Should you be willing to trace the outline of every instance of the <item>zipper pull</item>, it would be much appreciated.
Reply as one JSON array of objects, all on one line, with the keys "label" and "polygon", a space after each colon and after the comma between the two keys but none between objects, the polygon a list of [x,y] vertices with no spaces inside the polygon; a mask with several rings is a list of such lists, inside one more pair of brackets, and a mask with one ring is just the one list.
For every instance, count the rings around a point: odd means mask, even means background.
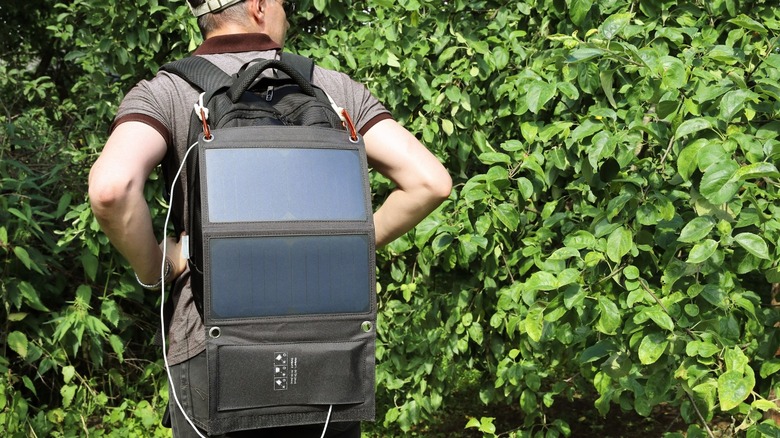
[{"label": "zipper pull", "polygon": [[273,99],[274,90],[273,86],[269,86],[267,90],[266,96],[266,100],[267,102],[271,102]]}]

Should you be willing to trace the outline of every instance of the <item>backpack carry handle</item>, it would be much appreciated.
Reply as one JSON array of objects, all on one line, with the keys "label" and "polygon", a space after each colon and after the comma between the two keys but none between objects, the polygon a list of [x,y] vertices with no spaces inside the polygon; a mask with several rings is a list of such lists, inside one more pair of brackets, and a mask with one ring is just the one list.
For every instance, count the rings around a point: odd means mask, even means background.
[{"label": "backpack carry handle", "polygon": [[288,76],[300,87],[302,92],[312,97],[316,97],[315,91],[312,85],[296,70],[287,64],[277,60],[270,60],[260,59],[258,62],[239,74],[238,78],[234,82],[226,93],[228,97],[233,103],[237,103],[240,99],[243,93],[247,91],[250,87],[261,74],[261,73],[270,68],[274,68],[280,70]]}]

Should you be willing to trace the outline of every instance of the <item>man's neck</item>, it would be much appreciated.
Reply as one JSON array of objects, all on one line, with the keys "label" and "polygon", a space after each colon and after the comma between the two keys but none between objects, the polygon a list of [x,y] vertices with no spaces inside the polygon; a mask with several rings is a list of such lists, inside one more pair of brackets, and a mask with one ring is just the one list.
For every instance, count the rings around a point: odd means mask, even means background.
[{"label": "man's neck", "polygon": [[205,37],[206,39],[219,36],[230,35],[235,34],[258,33],[262,33],[255,29],[250,30],[240,24],[236,23],[227,23],[217,29],[213,30]]},{"label": "man's neck", "polygon": [[211,35],[200,45],[193,55],[203,55],[223,53],[233,53],[255,51],[280,50],[281,45],[273,41],[268,35],[260,33],[234,33],[236,34]]}]

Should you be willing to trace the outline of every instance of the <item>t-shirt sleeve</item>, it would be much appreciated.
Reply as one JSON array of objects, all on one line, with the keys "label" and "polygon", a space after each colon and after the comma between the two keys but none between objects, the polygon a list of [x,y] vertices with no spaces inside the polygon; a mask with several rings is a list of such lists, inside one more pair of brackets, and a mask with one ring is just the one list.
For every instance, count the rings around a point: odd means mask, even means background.
[{"label": "t-shirt sleeve", "polygon": [[110,132],[119,124],[129,121],[138,121],[148,124],[158,131],[166,140],[169,145],[173,143],[173,135],[175,128],[170,125],[174,112],[173,105],[175,97],[173,92],[174,88],[171,83],[171,78],[166,75],[159,75],[152,80],[143,80],[130,90],[121,102],[114,120],[110,128]]},{"label": "t-shirt sleeve", "polygon": [[346,109],[353,121],[358,132],[363,134],[380,120],[393,118],[391,114],[377,98],[363,85],[353,80],[347,75],[342,73],[315,67],[313,78],[313,83],[327,92],[336,103]]}]

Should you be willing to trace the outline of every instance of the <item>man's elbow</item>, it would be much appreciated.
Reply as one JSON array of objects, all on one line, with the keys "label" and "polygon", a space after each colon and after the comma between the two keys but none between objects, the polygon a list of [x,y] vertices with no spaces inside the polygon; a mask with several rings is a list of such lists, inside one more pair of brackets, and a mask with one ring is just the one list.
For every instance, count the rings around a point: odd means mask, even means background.
[{"label": "man's elbow", "polygon": [[129,193],[130,183],[102,173],[94,168],[90,171],[88,190],[90,204],[94,214],[100,219],[107,219],[111,217],[118,207],[124,204]]},{"label": "man's elbow", "polygon": [[429,177],[426,183],[426,188],[432,201],[437,206],[446,200],[450,196],[452,188],[452,178],[443,166],[439,170]]},{"label": "man's elbow", "polygon": [[450,195],[452,190],[452,180],[450,175],[445,171],[442,177],[438,179],[434,192],[438,199],[442,202],[447,199]]}]

